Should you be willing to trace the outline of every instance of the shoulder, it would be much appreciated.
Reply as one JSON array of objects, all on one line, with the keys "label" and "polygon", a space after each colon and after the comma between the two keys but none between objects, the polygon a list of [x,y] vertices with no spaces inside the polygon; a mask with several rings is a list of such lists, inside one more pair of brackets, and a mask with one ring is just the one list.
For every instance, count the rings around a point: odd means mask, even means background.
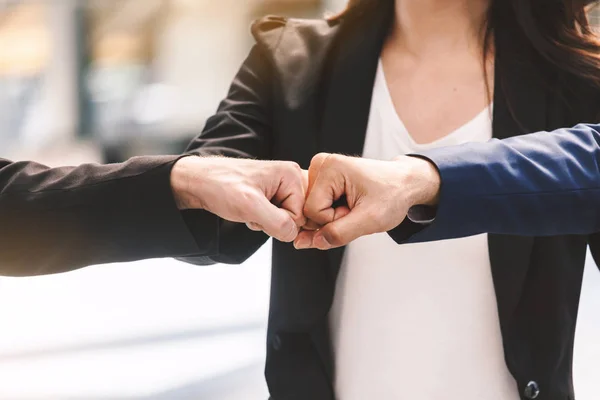
[{"label": "shoulder", "polygon": [[323,44],[335,36],[339,28],[340,22],[323,19],[296,19],[270,15],[254,21],[251,28],[252,33],[258,45],[262,46],[267,50],[273,52],[307,44],[318,47],[320,43]]},{"label": "shoulder", "polygon": [[295,104],[308,96],[316,90],[321,77],[331,57],[332,49],[339,34],[341,22],[333,22],[323,19],[295,19],[273,16],[267,16],[253,23],[251,29],[261,56],[270,65],[271,71],[270,79],[277,81],[282,91],[281,96],[290,104]]}]

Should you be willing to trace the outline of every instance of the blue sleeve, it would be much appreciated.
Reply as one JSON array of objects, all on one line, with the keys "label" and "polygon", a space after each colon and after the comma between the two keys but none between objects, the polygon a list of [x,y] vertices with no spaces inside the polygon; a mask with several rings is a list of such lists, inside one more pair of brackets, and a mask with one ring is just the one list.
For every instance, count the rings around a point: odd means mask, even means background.
[{"label": "blue sleeve", "polygon": [[494,139],[486,143],[471,143],[459,146],[435,149],[418,155],[433,162],[439,170],[442,182],[439,205],[435,219],[430,225],[403,224],[389,233],[396,242],[421,242],[463,237],[481,233],[509,234],[527,236],[546,236],[566,234],[588,234],[600,231],[600,125],[587,125],[581,124],[569,129],[561,129],[551,132],[540,132],[502,140]]}]

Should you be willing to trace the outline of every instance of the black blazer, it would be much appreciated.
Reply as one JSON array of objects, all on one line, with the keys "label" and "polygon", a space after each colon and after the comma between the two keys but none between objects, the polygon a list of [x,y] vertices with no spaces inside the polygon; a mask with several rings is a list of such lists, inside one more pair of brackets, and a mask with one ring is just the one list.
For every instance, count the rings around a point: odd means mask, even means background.
[{"label": "black blazer", "polygon": [[63,272],[93,264],[136,260],[144,258],[211,254],[216,252],[215,234],[218,220],[207,213],[195,218],[197,224],[202,224],[204,229],[192,237],[184,220],[186,213],[181,213],[175,205],[170,184],[171,167],[180,156],[135,157],[126,163],[106,165],[84,165],[77,167],[50,168],[33,162],[11,162],[0,158],[0,275],[23,276]]},{"label": "black blazer", "polygon": [[[363,147],[377,62],[383,41],[388,31],[392,9],[376,15],[365,15],[355,21],[296,20],[269,16],[255,24],[252,30],[257,42],[235,78],[228,95],[213,117],[209,119],[202,135],[191,144],[189,151],[196,154],[222,154],[235,157],[292,160],[307,168],[313,155],[321,151],[360,155]],[[507,366],[516,379],[522,399],[559,400],[574,399],[571,371],[575,328],[587,243],[590,239],[595,249],[599,242],[586,236],[524,237],[490,234],[489,249]],[[273,245],[271,300],[269,319],[266,376],[272,400],[334,400],[332,381],[334,373],[327,318],[334,293],[334,285],[344,250],[297,252],[291,245],[275,241]],[[598,109],[598,93],[539,59],[518,32],[496,32],[496,63],[493,133],[497,139],[530,132],[556,129],[594,120]],[[212,262],[241,263],[268,239],[264,234],[248,230],[242,225],[222,222],[219,238],[219,256],[187,260],[199,264]],[[399,243],[407,241],[424,227],[407,221],[389,233]],[[519,50],[508,57],[504,50],[508,45]]]}]

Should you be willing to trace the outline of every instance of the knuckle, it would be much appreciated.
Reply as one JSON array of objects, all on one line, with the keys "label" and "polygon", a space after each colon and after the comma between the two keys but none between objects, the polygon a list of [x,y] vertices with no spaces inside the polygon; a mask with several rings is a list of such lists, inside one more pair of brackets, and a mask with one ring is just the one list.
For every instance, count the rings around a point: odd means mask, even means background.
[{"label": "knuckle", "polygon": [[302,171],[302,169],[298,163],[294,162],[288,162],[288,165],[290,169],[294,172],[298,172]]},{"label": "knuckle", "polygon": [[340,161],[344,156],[340,154],[331,153],[324,161],[324,162],[329,163],[336,163]]},{"label": "knuckle", "polygon": [[294,175],[298,174],[301,170],[301,168],[299,164],[295,162],[291,161],[278,161],[274,163],[275,167],[282,173],[285,174]]},{"label": "knuckle", "polygon": [[311,161],[311,167],[315,167],[320,165],[332,154],[328,153],[323,152],[319,153],[314,156],[313,157]]},{"label": "knuckle", "polygon": [[332,168],[344,162],[348,157],[341,154],[330,154],[323,162],[323,166],[329,168],[327,169]]},{"label": "knuckle", "polygon": [[289,175],[290,176],[298,180],[299,182],[302,175],[302,169],[298,163],[294,162],[287,162],[286,165],[286,170]]}]

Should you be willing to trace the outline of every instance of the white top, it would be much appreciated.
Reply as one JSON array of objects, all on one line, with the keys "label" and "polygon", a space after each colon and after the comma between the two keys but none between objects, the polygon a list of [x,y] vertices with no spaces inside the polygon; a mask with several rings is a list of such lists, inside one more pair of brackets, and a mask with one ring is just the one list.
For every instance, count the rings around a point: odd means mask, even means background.
[{"label": "white top", "polygon": [[[336,371],[335,386],[337,400],[394,399],[421,400],[515,400],[519,399],[517,386],[505,363],[494,288],[491,274],[487,235],[420,244],[398,245],[386,234],[376,234],[358,239],[349,245],[345,253],[337,283],[330,319]],[[399,155],[438,146],[454,145],[470,141],[486,141],[491,138],[491,108],[486,109],[462,127],[431,144],[416,144],[395,111],[380,63],[376,78],[363,157],[388,161]]]}]

